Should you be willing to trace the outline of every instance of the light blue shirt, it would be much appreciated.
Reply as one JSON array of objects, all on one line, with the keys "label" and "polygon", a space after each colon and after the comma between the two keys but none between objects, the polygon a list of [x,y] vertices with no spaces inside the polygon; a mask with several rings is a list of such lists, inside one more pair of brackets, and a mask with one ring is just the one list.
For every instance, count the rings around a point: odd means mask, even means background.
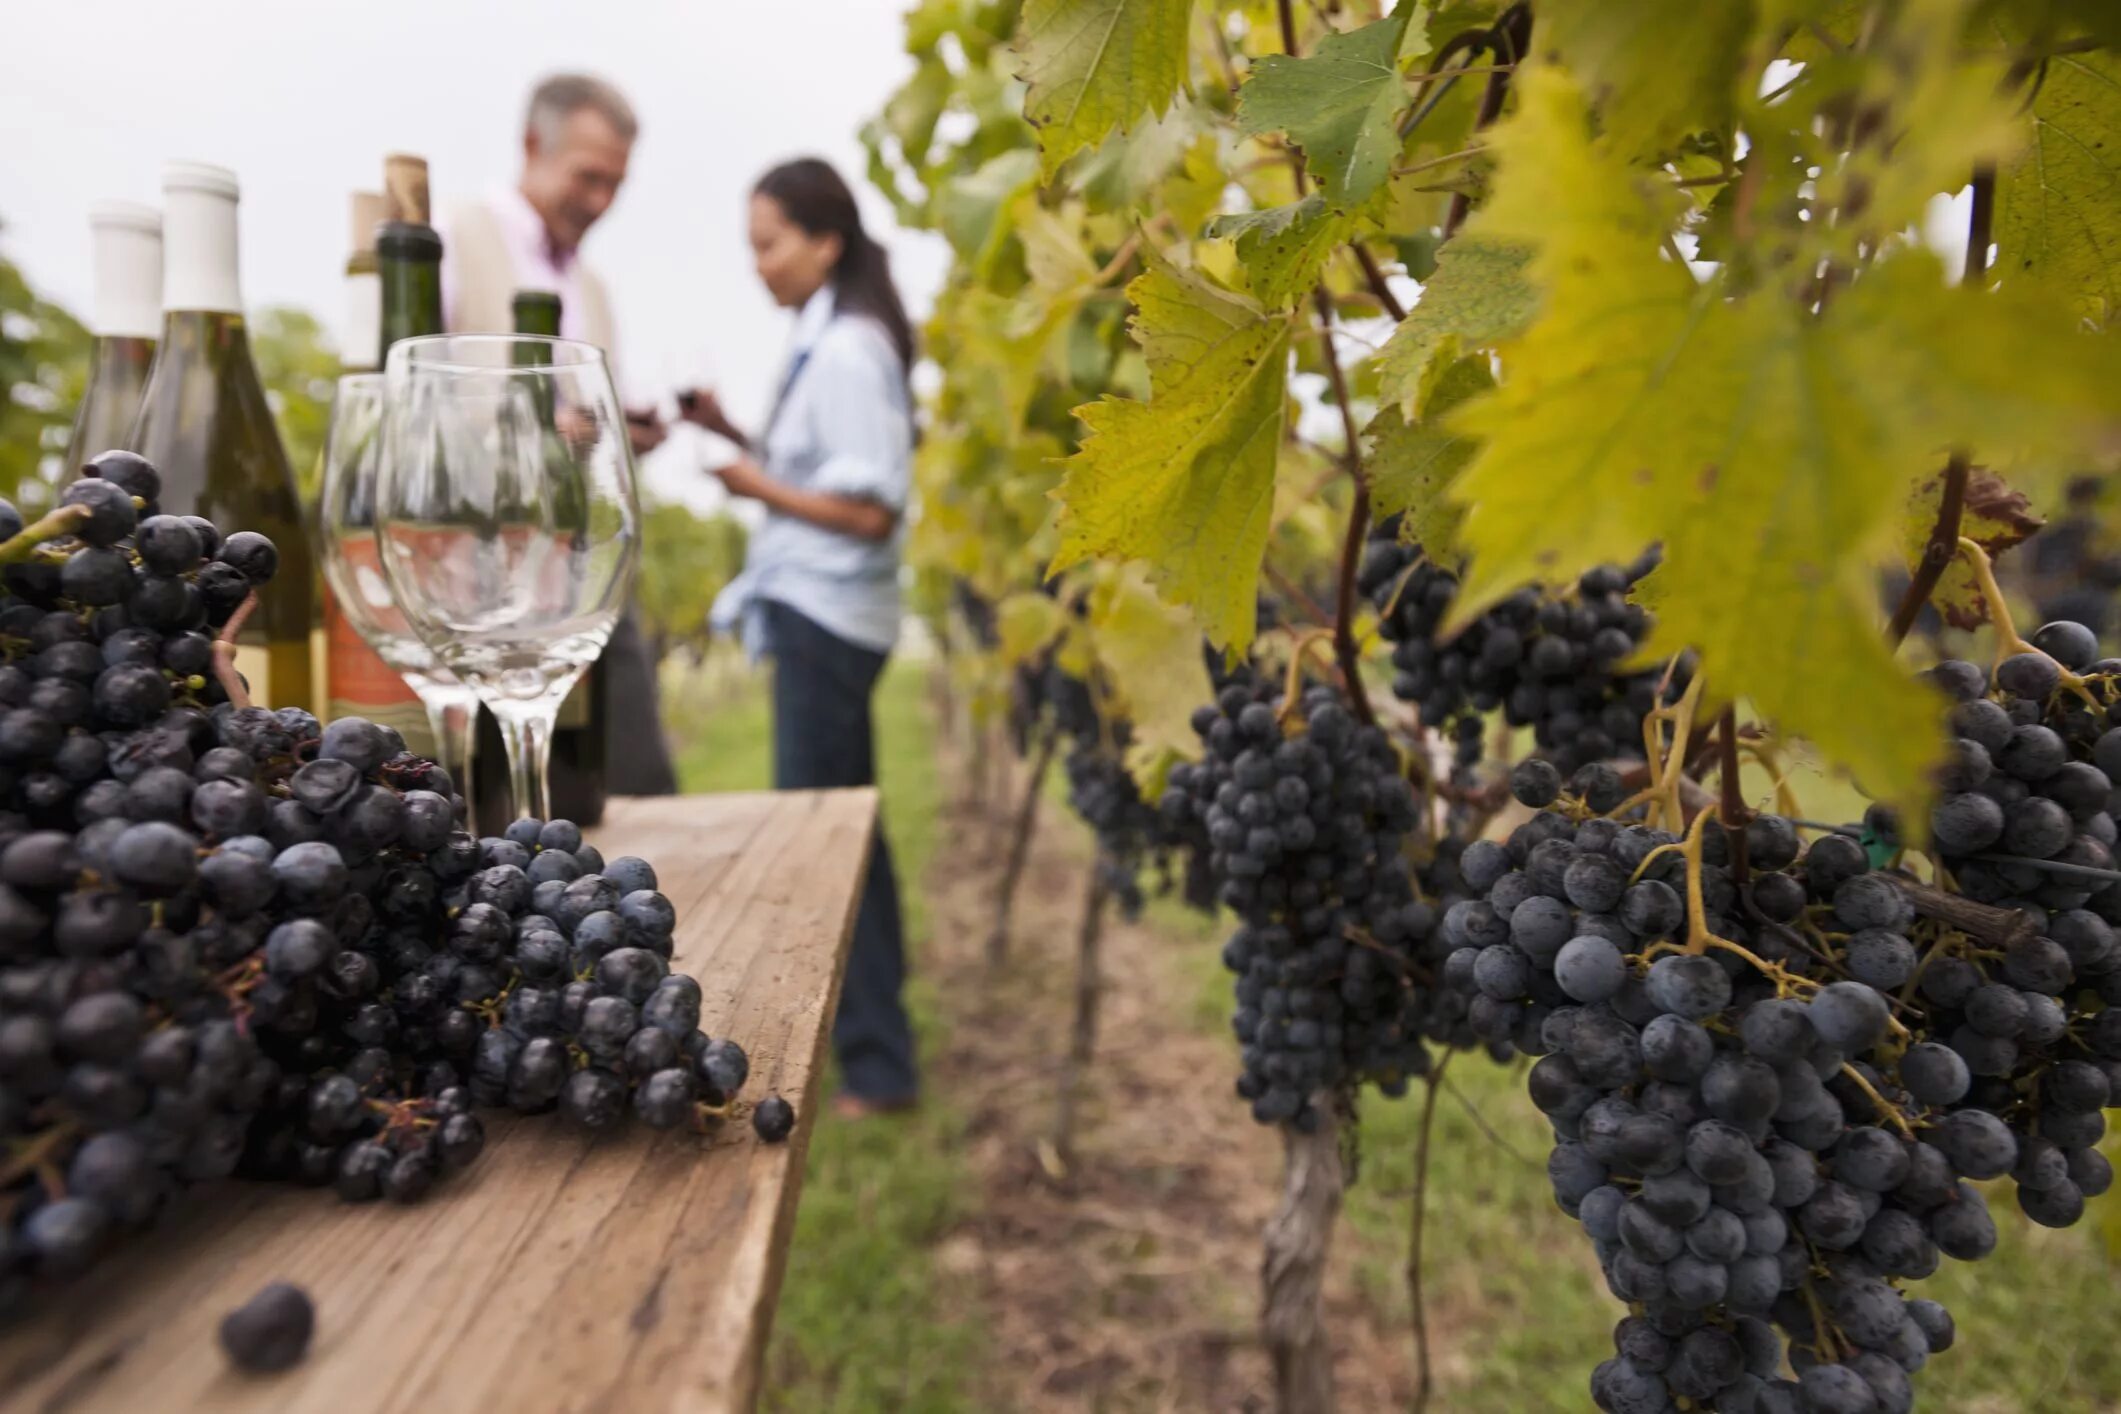
[{"label": "light blue shirt", "polygon": [[874,501],[900,514],[900,522],[884,541],[863,541],[772,510],[748,544],[745,568],[717,597],[711,621],[720,632],[739,627],[751,656],[771,652],[759,607],[767,600],[783,603],[845,641],[887,652],[896,640],[902,610],[898,580],[904,512],[909,492],[913,424],[905,379],[896,350],[880,324],[861,316],[836,317],[835,294],[829,285],[810,297],[799,314],[783,392],[762,444],[764,471],[776,480],[800,489]]}]

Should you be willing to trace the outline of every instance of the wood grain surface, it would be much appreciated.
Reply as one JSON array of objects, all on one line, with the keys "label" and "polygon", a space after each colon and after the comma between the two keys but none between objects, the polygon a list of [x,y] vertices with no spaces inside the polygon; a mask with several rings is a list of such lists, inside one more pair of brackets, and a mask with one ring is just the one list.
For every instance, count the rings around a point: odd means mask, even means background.
[{"label": "wood grain surface", "polygon": [[[414,1206],[344,1204],[329,1192],[235,1182],[187,1197],[158,1231],[132,1241],[0,1343],[0,1411],[265,1411],[305,1414],[597,1411],[725,1411],[752,1407],[791,1230],[829,1028],[877,809],[873,790],[619,800],[591,838],[608,859],[631,853],[650,860],[679,915],[674,965],[703,984],[702,1028],[742,1043],[753,1062],[743,1101],[780,1093],[798,1108],[790,1142],[764,1146],[741,1118],[708,1135],[653,1132],[637,1123],[594,1141],[548,1117],[487,1116],[488,1146],[475,1165]],[[229,1366],[214,1335],[221,1316],[274,1279],[302,1284],[317,1302],[318,1332],[306,1362],[279,1376],[246,1376]]]}]

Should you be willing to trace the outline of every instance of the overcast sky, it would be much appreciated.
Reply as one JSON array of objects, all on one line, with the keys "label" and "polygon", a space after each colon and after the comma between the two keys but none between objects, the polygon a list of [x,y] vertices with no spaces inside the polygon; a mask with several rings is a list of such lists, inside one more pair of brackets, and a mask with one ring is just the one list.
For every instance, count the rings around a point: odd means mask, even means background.
[{"label": "overcast sky", "polygon": [[[523,105],[533,81],[555,68],[586,68],[617,83],[643,122],[626,188],[585,246],[614,293],[627,397],[651,397],[687,369],[710,364],[739,422],[757,423],[771,394],[789,327],[753,278],[743,232],[744,197],[759,171],[783,158],[810,153],[830,158],[862,193],[866,219],[889,247],[908,303],[924,312],[948,259],[938,238],[897,230],[884,199],[864,187],[858,129],[911,69],[900,42],[899,0],[625,0],[600,5],[579,0],[390,0],[313,4],[239,0],[49,0],[9,7],[7,47],[18,59],[0,93],[0,245],[38,289],[85,316],[91,301],[86,209],[106,197],[158,203],[161,164],[173,158],[232,166],[242,179],[242,279],[248,304],[300,304],[338,329],[350,190],[379,188],[382,153],[397,149],[427,156],[438,207],[515,178]],[[656,457],[651,480],[665,493],[703,486],[692,447]]]}]

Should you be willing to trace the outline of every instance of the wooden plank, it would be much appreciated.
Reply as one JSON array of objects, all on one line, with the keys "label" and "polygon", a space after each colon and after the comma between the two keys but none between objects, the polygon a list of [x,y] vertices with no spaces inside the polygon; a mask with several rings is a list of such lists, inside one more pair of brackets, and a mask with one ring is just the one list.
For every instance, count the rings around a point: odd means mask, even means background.
[{"label": "wooden plank", "polygon": [[[163,1229],[130,1244],[0,1342],[0,1414],[200,1409],[325,1414],[494,1408],[521,1411],[663,1410],[710,1414],[752,1407],[794,1215],[829,1028],[876,816],[874,790],[619,800],[592,839],[608,858],[633,853],[651,860],[680,917],[674,963],[703,984],[702,1027],[740,1041],[753,1059],[746,1100],[778,1092],[797,1106],[798,1126],[786,1145],[761,1145],[745,1124],[710,1135],[658,1134],[638,1125],[592,1140],[547,1117],[489,1116],[486,1154],[418,1206],[346,1205],[327,1192],[235,1183],[189,1198]],[[229,1368],[214,1337],[220,1316],[277,1278],[305,1285],[318,1304],[318,1334],[307,1361],[283,1376],[247,1377]]]}]

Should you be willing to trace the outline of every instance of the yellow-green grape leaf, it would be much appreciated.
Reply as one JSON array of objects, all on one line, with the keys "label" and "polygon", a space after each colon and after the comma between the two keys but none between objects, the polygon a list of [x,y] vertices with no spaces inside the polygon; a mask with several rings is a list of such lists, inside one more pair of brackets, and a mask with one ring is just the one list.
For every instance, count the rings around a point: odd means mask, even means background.
[{"label": "yellow-green grape leaf", "polygon": [[1065,616],[1060,605],[1052,596],[1034,591],[1021,591],[1004,596],[996,610],[999,648],[1003,661],[1012,666],[1030,658],[1050,645],[1064,626]]},{"label": "yellow-green grape leaf", "polygon": [[1398,404],[1406,421],[1422,417],[1421,394],[1432,361],[1449,358],[1462,348],[1491,345],[1521,332],[1538,310],[1539,293],[1525,271],[1532,252],[1529,245],[1488,240],[1476,227],[1448,242],[1438,251],[1436,272],[1422,285],[1420,298],[1391,336],[1378,356],[1380,398]]},{"label": "yellow-green grape leaf", "polygon": [[1130,211],[1144,204],[1156,187],[1181,166],[1202,135],[1202,114],[1196,106],[1180,99],[1164,115],[1138,123],[1129,132],[1116,132],[1069,169],[1069,184],[1097,211]]},{"label": "yellow-green grape leaf", "polygon": [[[1993,558],[2020,544],[2047,522],[2032,511],[2030,500],[1995,474],[1977,469],[1968,473],[1959,534],[1974,540]],[[1956,551],[1932,591],[1929,600],[1950,627],[1974,630],[1986,623],[1988,607],[1971,566]],[[1942,502],[1944,476],[1942,468],[1914,485],[1908,500],[1901,541],[1902,556],[1911,575],[1920,566]]]},{"label": "yellow-green grape leaf", "polygon": [[1238,93],[1240,129],[1252,135],[1282,131],[1304,152],[1306,167],[1335,206],[1364,202],[1386,179],[1401,144],[1395,117],[1410,100],[1401,68],[1409,18],[1418,7],[1412,0],[1403,0],[1392,15],[1356,30],[1327,36],[1309,56],[1268,55],[1260,59]]},{"label": "yellow-green grape leaf", "polygon": [[1354,219],[1350,213],[1329,206],[1316,192],[1299,202],[1256,212],[1218,217],[1206,230],[1211,239],[1232,239],[1250,292],[1267,308],[1282,309],[1302,299],[1316,285],[1326,260],[1352,231]]},{"label": "yellow-green grape leaf", "polygon": [[1485,355],[1475,355],[1443,365],[1423,403],[1428,410],[1425,421],[1408,423],[1398,403],[1385,403],[1365,430],[1365,464],[1373,515],[1378,522],[1400,515],[1399,539],[1421,545],[1432,560],[1455,564],[1460,509],[1445,493],[1450,482],[1472,458],[1476,446],[1470,438],[1435,425],[1449,410],[1495,386]]},{"label": "yellow-green grape leaf", "polygon": [[936,125],[948,102],[953,80],[948,66],[939,59],[927,58],[917,66],[913,75],[886,101],[882,119],[897,142],[904,160],[917,167],[926,159]]},{"label": "yellow-green grape leaf", "polygon": [[2110,325],[2121,308],[2121,59],[2110,53],[2092,52],[2053,56],[2031,110],[2031,141],[2019,158],[1998,171],[1994,225],[1998,272],[2007,278],[2017,273],[2045,281],[2064,293],[2084,319],[2100,328]]},{"label": "yellow-green grape leaf", "polygon": [[1193,709],[1212,698],[1214,689],[1207,672],[1199,627],[1190,613],[1160,601],[1138,570],[1116,575],[1108,590],[1093,601],[1095,649],[1119,700],[1115,705],[1132,724],[1133,737],[1128,754],[1129,766],[1167,751],[1190,757],[1198,756],[1199,740],[1189,724]]},{"label": "yellow-green grape leaf", "polygon": [[1070,202],[1058,208],[1049,207],[1028,193],[1014,208],[1015,231],[1024,249],[1026,268],[1037,291],[1048,296],[1070,296],[1094,284],[1099,265],[1084,244],[1081,204]]},{"label": "yellow-green grape leaf", "polygon": [[1192,606],[1212,642],[1235,649],[1249,643],[1255,630],[1255,591],[1271,515],[1276,463],[1284,423],[1290,318],[1265,312],[1254,301],[1158,261],[1127,289],[1137,312],[1132,327],[1150,366],[1150,396],[1146,403],[1108,396],[1075,411],[1089,433],[1064,467],[1054,572],[1092,558],[1146,561],[1164,599]]},{"label": "yellow-green grape leaf", "polygon": [[1166,113],[1186,76],[1188,27],[1194,0],[1025,0],[1015,45],[1022,62],[1018,74],[1026,82],[1025,117],[1037,131],[1041,177],[1048,180],[1076,153],[1099,144],[1115,130],[1129,131],[1143,118]]},{"label": "yellow-green grape leaf", "polygon": [[1541,55],[1557,55],[1593,97],[1606,138],[1625,155],[1668,152],[1691,134],[1728,125],[1741,79],[1751,82],[1757,70],[1741,70],[1752,19],[1751,5],[1736,3],[1702,3],[1698,0],[1541,0],[1532,44]]},{"label": "yellow-green grape leaf", "polygon": [[1011,228],[1004,217],[1018,197],[1030,189],[1037,179],[1037,157],[1018,148],[996,156],[969,175],[951,180],[936,197],[939,226],[960,259],[978,279],[984,279]]},{"label": "yellow-green grape leaf", "polygon": [[1805,736],[1879,799],[1916,803],[1938,741],[1934,701],[1883,648],[1874,572],[1895,549],[1909,485],[1936,468],[1945,447],[2025,447],[2030,454],[2090,456],[2121,418],[2110,391],[2121,384],[2121,348],[2074,332],[2066,314],[2030,291],[1950,289],[1936,258],[1914,250],[1872,266],[1816,316],[1773,283],[1733,300],[1720,269],[1706,286],[1659,253],[1672,199],[1591,138],[1583,96],[1557,71],[1522,74],[1519,111],[1494,133],[1502,159],[1485,229],[1538,246],[1530,270],[1544,297],[1540,318],[1503,353],[1508,375],[1493,394],[1467,404],[1448,424],[1484,441],[1454,485],[1470,569],[1453,616],[1461,621],[1525,580],[1565,580],[1602,561],[1626,561],[1654,541],[1666,548],[1653,652],[1698,649],[1703,672],[1719,697],[1749,699],[1788,733]]},{"label": "yellow-green grape leaf", "polygon": [[1805,228],[1825,254],[1851,263],[1921,222],[1932,198],[1964,188],[1977,164],[2008,157],[2022,146],[2024,126],[2015,113],[2022,100],[2006,82],[2002,57],[1968,50],[1963,33],[1961,0],[1930,0],[1898,8],[1869,38],[1858,57],[1821,65],[1818,85],[1807,72],[1787,101],[1813,104],[1822,114],[1852,110],[1866,115],[1867,135],[1840,158],[1825,157],[1814,187],[1818,205],[1835,213],[1832,222],[1812,222]]}]

